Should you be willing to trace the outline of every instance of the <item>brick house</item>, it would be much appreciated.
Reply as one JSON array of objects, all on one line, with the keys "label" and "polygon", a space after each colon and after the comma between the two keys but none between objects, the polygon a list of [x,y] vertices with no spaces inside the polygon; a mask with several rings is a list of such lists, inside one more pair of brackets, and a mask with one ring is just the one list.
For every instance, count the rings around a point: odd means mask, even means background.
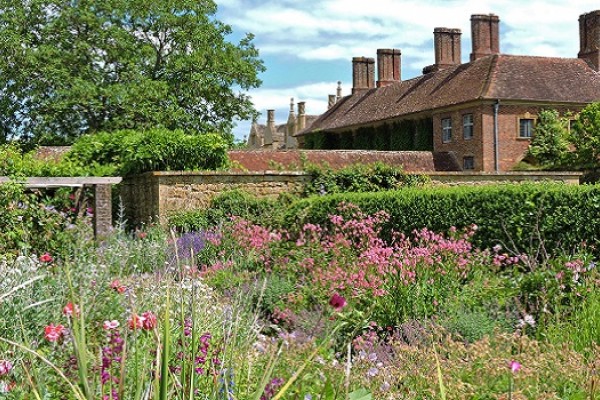
[{"label": "brick house", "polygon": [[580,15],[580,50],[577,58],[561,58],[505,55],[500,53],[499,17],[492,14],[471,16],[472,50],[469,63],[461,63],[461,33],[460,29],[434,28],[435,64],[424,68],[423,75],[403,82],[400,77],[401,65],[401,51],[396,49],[377,49],[378,82],[375,81],[375,62],[374,58],[356,57],[352,59],[353,79],[352,94],[342,98],[308,128],[296,134],[300,147],[309,148],[310,139],[319,135],[326,148],[344,148],[340,143],[356,143],[357,135],[364,133],[368,139],[361,142],[363,146],[377,137],[368,135],[385,126],[390,136],[382,141],[388,143],[398,142],[398,135],[417,135],[409,123],[404,130],[394,128],[403,122],[420,121],[425,123],[430,149],[435,153],[446,153],[454,158],[457,170],[494,171],[511,170],[523,157],[528,147],[538,112],[543,109],[556,109],[564,115],[575,114],[588,104],[600,100],[600,10]]}]

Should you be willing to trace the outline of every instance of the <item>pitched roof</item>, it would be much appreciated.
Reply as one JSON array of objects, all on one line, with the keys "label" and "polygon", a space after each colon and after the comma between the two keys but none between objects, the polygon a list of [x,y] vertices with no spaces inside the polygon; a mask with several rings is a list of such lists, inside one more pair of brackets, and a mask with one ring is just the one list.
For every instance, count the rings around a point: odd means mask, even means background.
[{"label": "pitched roof", "polygon": [[600,74],[592,69],[582,59],[502,55],[491,55],[474,61],[427,74],[408,80],[395,83],[385,87],[372,89],[342,98],[308,128],[297,134],[301,135],[318,130],[333,130],[382,121],[421,112],[431,111],[476,100],[494,99],[505,100],[523,100],[556,103],[588,103],[600,100]]}]

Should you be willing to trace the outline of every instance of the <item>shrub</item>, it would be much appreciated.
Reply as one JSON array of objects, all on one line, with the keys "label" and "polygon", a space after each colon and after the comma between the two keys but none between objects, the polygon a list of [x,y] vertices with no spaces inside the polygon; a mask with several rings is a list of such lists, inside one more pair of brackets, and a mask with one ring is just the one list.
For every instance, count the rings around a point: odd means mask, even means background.
[{"label": "shrub", "polygon": [[600,248],[600,236],[597,231],[600,224],[600,186],[569,186],[558,184],[524,184],[520,185],[503,185],[479,187],[453,187],[423,188],[375,193],[342,193],[306,199],[297,202],[289,208],[284,219],[285,226],[301,226],[306,223],[328,224],[328,215],[334,213],[338,205],[343,202],[355,204],[365,213],[374,213],[383,209],[392,216],[383,231],[389,233],[392,228],[405,233],[425,227],[437,232],[447,231],[453,226],[461,228],[475,224],[479,228],[473,240],[478,247],[490,248],[500,243],[518,253],[536,253],[542,245],[551,254],[563,250],[567,253],[580,246],[586,246],[597,253]]},{"label": "shrub", "polygon": [[189,135],[180,130],[172,131],[164,129],[153,129],[146,131],[132,131],[128,130],[84,136],[75,143],[66,159],[79,162],[83,165],[96,163],[110,166],[113,174],[124,175],[138,174],[149,171],[190,170],[217,169],[225,167],[228,162],[227,153],[228,143],[218,134]]},{"label": "shrub", "polygon": [[539,113],[532,140],[528,150],[528,154],[534,157],[536,161],[544,167],[549,168],[559,168],[566,160],[569,149],[567,124],[568,120],[560,117],[556,110],[544,110]]},{"label": "shrub", "polygon": [[427,181],[426,176],[408,174],[404,173],[401,167],[396,167],[387,165],[380,162],[370,164],[356,164],[337,170],[325,167],[310,165],[305,170],[311,174],[311,180],[305,187],[305,194],[319,194],[353,192],[374,192],[398,189],[402,187],[415,186],[421,185]]},{"label": "shrub", "polygon": [[24,177],[29,176],[81,176],[92,175],[100,172],[97,164],[89,165],[85,165],[73,160],[59,159],[40,159],[35,157],[35,151],[23,152],[16,144],[6,144],[0,146],[0,176]]},{"label": "shrub", "polygon": [[219,225],[228,220],[233,216],[239,216],[256,223],[260,221],[279,221],[285,209],[285,204],[290,200],[286,197],[282,196],[278,199],[260,198],[239,190],[232,190],[215,196],[205,210],[200,210],[177,213],[169,217],[169,224],[179,230],[188,231],[200,230],[209,227]]},{"label": "shrub", "polygon": [[576,161],[580,166],[588,168],[598,168],[600,165],[600,103],[592,103],[583,109],[578,117],[571,135],[571,140],[575,147]]},{"label": "shrub", "polygon": [[[10,253],[15,255],[19,253],[40,255],[46,252],[55,255],[67,254],[78,242],[77,238],[91,237],[91,225],[87,215],[93,211],[83,204],[83,210],[76,204],[74,198],[70,198],[70,190],[62,190],[54,191],[52,198],[46,197],[42,191],[25,191],[21,185],[9,183],[0,185],[0,225],[2,229],[2,235],[0,235],[0,254]],[[81,214],[84,218],[77,218]]]}]

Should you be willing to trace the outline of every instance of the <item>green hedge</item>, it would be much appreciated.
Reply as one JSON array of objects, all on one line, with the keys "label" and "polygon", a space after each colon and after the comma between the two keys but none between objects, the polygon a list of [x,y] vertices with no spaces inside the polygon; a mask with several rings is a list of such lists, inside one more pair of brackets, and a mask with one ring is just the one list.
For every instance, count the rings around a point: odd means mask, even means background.
[{"label": "green hedge", "polygon": [[227,149],[229,145],[221,135],[215,134],[189,135],[179,130],[154,129],[146,131],[135,131],[127,130],[83,136],[73,146],[66,159],[80,162],[84,164],[99,164],[108,167],[111,174],[120,175],[128,175],[151,171],[188,170],[212,170],[226,167],[228,163]]},{"label": "green hedge", "polygon": [[337,134],[319,131],[308,134],[305,138],[304,149],[328,149],[402,151],[433,151],[433,127],[431,118],[419,120],[408,120],[392,123],[385,123],[376,127],[363,127],[353,131],[345,131]]},{"label": "green hedge", "polygon": [[460,228],[476,224],[479,229],[474,239],[477,246],[490,247],[499,244],[532,254],[538,247],[540,236],[547,251],[552,253],[561,249],[570,251],[584,243],[598,253],[600,246],[600,186],[570,186],[558,184],[525,184],[494,186],[438,188],[410,188],[397,191],[374,193],[351,193],[314,197],[299,201],[289,208],[284,218],[284,224],[289,227],[309,223],[328,224],[328,215],[335,214],[339,203],[346,202],[354,204],[369,214],[382,209],[390,213],[391,219],[385,229],[387,233],[392,229],[406,233],[425,227],[435,231],[447,231],[453,226]]}]

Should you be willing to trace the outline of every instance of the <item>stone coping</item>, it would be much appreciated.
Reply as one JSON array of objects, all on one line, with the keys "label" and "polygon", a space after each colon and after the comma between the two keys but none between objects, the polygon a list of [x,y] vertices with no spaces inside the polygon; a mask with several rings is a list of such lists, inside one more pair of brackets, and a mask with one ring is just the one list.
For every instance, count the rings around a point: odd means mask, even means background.
[{"label": "stone coping", "polygon": [[158,171],[148,172],[135,176],[142,176],[140,177],[149,176],[164,177],[173,176],[263,176],[267,175],[272,176],[305,176],[310,175],[303,171],[288,171],[266,170],[261,171]]},{"label": "stone coping", "polygon": [[122,181],[122,177],[27,177],[22,180],[5,177],[0,177],[0,184],[4,183],[15,182],[23,185],[29,188],[42,188],[65,187],[76,187],[96,185],[108,185],[117,184]]}]

